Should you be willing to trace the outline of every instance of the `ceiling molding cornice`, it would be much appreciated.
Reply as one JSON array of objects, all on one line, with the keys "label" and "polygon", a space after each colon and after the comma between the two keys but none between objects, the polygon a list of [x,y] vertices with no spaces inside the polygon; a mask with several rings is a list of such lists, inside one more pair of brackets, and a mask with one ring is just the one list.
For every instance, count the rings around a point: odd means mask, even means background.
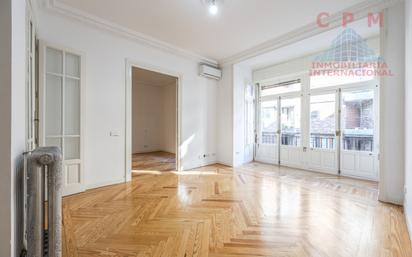
[{"label": "ceiling molding cornice", "polygon": [[92,25],[97,28],[105,30],[127,38],[137,42],[141,44],[161,50],[166,52],[172,54],[192,60],[200,62],[204,62],[215,66],[219,65],[217,61],[197,54],[172,45],[135,31],[127,28],[123,26],[108,21],[98,17],[69,6],[56,0],[46,0],[44,6],[47,10],[61,14],[65,15],[65,16],[87,24]]},{"label": "ceiling molding cornice", "polygon": [[227,58],[218,61],[221,66],[234,64],[269,52],[293,43],[295,43],[340,26],[342,21],[342,14],[346,12],[350,12],[354,14],[355,20],[358,20],[367,17],[368,13],[373,12],[377,12],[392,6],[399,2],[403,2],[403,0],[368,0],[361,3],[345,9],[329,16],[325,21],[331,23],[327,29],[321,28],[314,22],[300,28],[287,33],[281,36],[251,48]]}]

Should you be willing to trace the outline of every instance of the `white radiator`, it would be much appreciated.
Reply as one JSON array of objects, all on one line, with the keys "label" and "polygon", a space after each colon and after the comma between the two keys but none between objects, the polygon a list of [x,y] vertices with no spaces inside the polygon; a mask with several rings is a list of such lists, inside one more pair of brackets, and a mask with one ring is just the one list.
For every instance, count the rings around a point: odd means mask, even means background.
[{"label": "white radiator", "polygon": [[40,147],[26,155],[26,166],[24,170],[24,207],[24,238],[23,243],[28,257],[62,257],[62,239],[61,241],[62,228],[62,157],[60,149],[56,147]]}]

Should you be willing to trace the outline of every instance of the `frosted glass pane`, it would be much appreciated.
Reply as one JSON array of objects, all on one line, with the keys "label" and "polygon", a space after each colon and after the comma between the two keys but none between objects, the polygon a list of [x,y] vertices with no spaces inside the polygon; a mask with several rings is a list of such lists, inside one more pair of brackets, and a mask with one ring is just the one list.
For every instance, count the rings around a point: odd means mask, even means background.
[{"label": "frosted glass pane", "polygon": [[46,71],[49,72],[61,74],[63,73],[63,55],[62,51],[50,48],[47,48],[46,53]]},{"label": "frosted glass pane", "polygon": [[64,143],[64,158],[65,160],[80,159],[80,138],[78,137],[73,137],[67,138],[66,136]]},{"label": "frosted glass pane", "polygon": [[80,57],[76,55],[66,53],[66,68],[65,66],[66,71],[66,75],[67,75],[79,78],[80,76]]},{"label": "frosted glass pane", "polygon": [[62,149],[61,144],[61,138],[46,138],[46,140],[45,145],[48,146],[55,146],[59,147],[60,151]]},{"label": "frosted glass pane", "polygon": [[47,75],[46,82],[46,105],[45,109],[46,115],[46,122],[45,126],[46,136],[57,135],[62,135],[62,103],[61,101],[62,97],[62,80],[59,76]]},{"label": "frosted glass pane", "polygon": [[65,129],[64,131],[65,135],[80,135],[80,87],[79,80],[71,79],[68,78],[66,79],[64,96],[65,98],[64,103],[65,107],[64,109],[65,125]]}]

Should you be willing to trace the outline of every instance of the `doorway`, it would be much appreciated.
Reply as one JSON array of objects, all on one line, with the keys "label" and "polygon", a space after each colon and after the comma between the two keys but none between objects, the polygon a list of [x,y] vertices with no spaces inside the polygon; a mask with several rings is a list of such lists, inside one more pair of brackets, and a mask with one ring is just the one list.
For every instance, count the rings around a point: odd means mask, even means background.
[{"label": "doorway", "polygon": [[152,70],[135,66],[131,66],[131,85],[130,137],[126,140],[130,147],[130,161],[129,165],[132,175],[147,171],[160,172],[174,171],[178,169],[178,82],[178,77]]}]

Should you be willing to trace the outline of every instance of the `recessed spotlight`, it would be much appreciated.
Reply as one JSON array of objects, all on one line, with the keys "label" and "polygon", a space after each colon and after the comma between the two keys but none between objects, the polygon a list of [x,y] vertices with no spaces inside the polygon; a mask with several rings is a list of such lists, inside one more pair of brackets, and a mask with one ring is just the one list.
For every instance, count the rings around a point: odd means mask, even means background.
[{"label": "recessed spotlight", "polygon": [[210,2],[209,9],[209,13],[212,15],[216,15],[218,12],[218,5],[217,7],[216,2],[215,0],[211,0]]}]

